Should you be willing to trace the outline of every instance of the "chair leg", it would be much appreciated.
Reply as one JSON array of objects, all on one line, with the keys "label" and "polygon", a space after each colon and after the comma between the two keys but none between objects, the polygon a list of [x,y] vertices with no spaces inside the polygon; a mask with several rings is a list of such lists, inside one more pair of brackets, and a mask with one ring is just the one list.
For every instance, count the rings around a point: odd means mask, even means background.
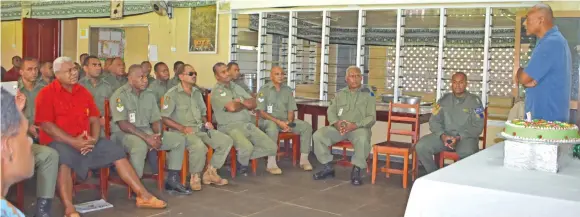
[{"label": "chair leg", "polygon": [[440,154],[436,154],[438,160],[439,168],[443,168],[444,166],[444,160],[445,160],[443,156],[443,154],[439,153]]},{"label": "chair leg", "polygon": [[377,149],[375,148],[373,148],[373,152],[372,167],[372,173],[371,178],[372,184],[375,184],[376,177],[377,173],[378,155]]},{"label": "chair leg", "polygon": [[[276,161],[279,161],[280,159],[280,142],[278,139],[277,144],[277,148],[276,157]],[[284,140],[285,146],[286,144],[286,140]]]},{"label": "chair leg", "polygon": [[104,168],[101,168],[100,171],[100,189],[101,197],[103,200],[107,200],[108,189],[109,169],[108,167]]},{"label": "chair leg", "polygon": [[386,167],[385,165],[386,171],[386,178],[389,178],[390,176],[389,170],[390,168],[390,155],[388,154],[386,154]]},{"label": "chair leg", "polygon": [[184,158],[182,162],[181,177],[181,184],[184,185],[186,184],[186,182],[189,170],[188,166],[189,164],[189,155],[188,150],[185,150],[184,153]]},{"label": "chair leg", "polygon": [[157,186],[158,190],[162,192],[163,191],[163,187],[165,175],[165,170],[166,156],[166,152],[164,151],[159,151],[158,158],[158,167]]},{"label": "chair leg", "polygon": [[[74,198],[76,194],[76,191],[74,186],[76,185],[76,177],[77,177],[75,172],[73,170],[71,173],[72,179],[71,177],[72,181],[73,188],[72,193],[72,197]],[[86,176],[90,177],[91,176],[90,171],[89,169],[89,174]]]},{"label": "chair leg", "polygon": [[16,184],[16,195],[17,193],[16,200],[16,204],[15,204],[20,210],[24,210],[24,183],[22,182],[20,182]]},{"label": "chair leg", "polygon": [[418,170],[417,155],[415,150],[413,150],[412,155],[412,181],[414,182],[418,174]]},{"label": "chair leg", "polygon": [[232,146],[230,153],[230,159],[231,157],[230,163],[231,175],[232,179],[236,177],[237,171],[237,153],[235,148],[233,147]]},{"label": "chair leg", "polygon": [[298,160],[300,156],[300,147],[301,145],[300,138],[301,137],[297,136],[293,139],[292,145],[293,157],[293,165],[296,166],[297,166]]},{"label": "chair leg", "polygon": [[404,156],[403,175],[403,180],[402,178],[403,184],[403,188],[405,189],[407,188],[408,180],[408,170],[409,164],[408,166],[409,160],[409,153],[406,153]]},{"label": "chair leg", "polygon": [[253,175],[256,175],[257,171],[257,159],[252,159],[251,162],[251,167]]}]

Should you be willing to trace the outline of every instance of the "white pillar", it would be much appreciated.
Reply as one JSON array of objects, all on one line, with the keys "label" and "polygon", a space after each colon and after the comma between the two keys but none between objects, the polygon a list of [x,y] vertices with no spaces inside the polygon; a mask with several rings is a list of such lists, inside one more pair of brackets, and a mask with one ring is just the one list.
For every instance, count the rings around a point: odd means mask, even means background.
[{"label": "white pillar", "polygon": [[444,74],[443,69],[444,60],[443,62],[444,54],[444,48],[446,37],[446,9],[444,8],[440,8],[439,35],[438,52],[437,78],[436,85],[437,83],[436,94],[436,101],[440,99],[442,95],[442,91],[444,86],[442,79]]},{"label": "white pillar", "polygon": [[395,69],[394,84],[393,88],[394,93],[394,97],[393,101],[398,103],[398,99],[400,92],[400,82],[399,78],[401,71],[401,48],[404,39],[402,38],[404,34],[404,19],[402,14],[405,11],[401,9],[397,9],[397,23],[396,38]]},{"label": "white pillar", "polygon": [[491,38],[492,17],[491,16],[491,7],[486,7],[485,22],[485,31],[484,48],[483,55],[484,53],[483,66],[483,71],[482,92],[481,99],[484,107],[487,107],[488,102],[489,84],[489,71],[490,64],[489,49]]},{"label": "white pillar", "polygon": [[287,81],[287,85],[292,88],[295,94],[296,84],[296,74],[297,72],[295,63],[296,61],[296,52],[297,18],[297,12],[292,12],[292,10],[289,14],[289,18],[288,49],[287,67],[288,67],[287,71],[288,75]]},{"label": "white pillar", "polygon": [[[358,10],[358,30],[357,35],[356,62],[356,66],[360,68],[362,73],[366,72],[365,71],[365,65],[364,67],[365,59],[365,47],[366,23],[366,11],[362,10]],[[360,83],[364,83],[364,79],[362,79]]]},{"label": "white pillar", "polygon": [[266,58],[265,54],[267,53],[265,47],[267,40],[267,13],[263,12],[259,14],[258,45],[258,51],[257,70],[257,74],[256,91],[259,91],[260,88],[263,84],[265,76]]},{"label": "white pillar", "polygon": [[323,10],[322,15],[322,32],[321,49],[322,53],[321,64],[321,68],[319,92],[319,100],[327,100],[328,90],[328,71],[329,53],[329,49],[328,42],[329,44],[330,24],[330,12]]},{"label": "white pillar", "polygon": [[229,62],[237,62],[238,56],[238,14],[231,13],[233,14],[229,15],[231,16],[230,23],[231,28],[230,31],[230,36],[229,40],[230,46],[230,51]]}]

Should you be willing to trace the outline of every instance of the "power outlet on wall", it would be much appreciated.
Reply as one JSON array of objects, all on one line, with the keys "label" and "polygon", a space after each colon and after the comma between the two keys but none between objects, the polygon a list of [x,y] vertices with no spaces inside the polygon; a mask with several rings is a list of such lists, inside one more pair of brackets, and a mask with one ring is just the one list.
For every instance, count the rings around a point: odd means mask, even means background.
[{"label": "power outlet on wall", "polygon": [[12,48],[16,48],[16,44],[12,44],[12,46],[11,44]]},{"label": "power outlet on wall", "polygon": [[172,45],[171,50],[172,52],[176,52],[176,47],[173,47]]}]

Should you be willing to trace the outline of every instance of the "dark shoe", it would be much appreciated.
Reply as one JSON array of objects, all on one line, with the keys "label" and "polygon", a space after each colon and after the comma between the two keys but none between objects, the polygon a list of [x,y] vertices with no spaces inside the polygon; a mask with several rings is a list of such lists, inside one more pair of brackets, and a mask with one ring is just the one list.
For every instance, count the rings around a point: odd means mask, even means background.
[{"label": "dark shoe", "polygon": [[355,186],[359,186],[363,184],[362,182],[361,173],[360,175],[361,168],[357,167],[358,166],[353,166],[353,168],[351,174],[351,184]]},{"label": "dark shoe", "polygon": [[239,166],[238,164],[238,172],[237,172],[239,175],[248,176],[249,167],[248,166],[244,166],[240,164]]},{"label": "dark shoe", "polygon": [[52,201],[52,199],[42,198],[37,198],[36,211],[34,215],[34,217],[50,217]]},{"label": "dark shoe", "polygon": [[188,195],[192,194],[192,190],[187,188],[183,185],[181,184],[180,179],[179,172],[177,171],[169,171],[167,180],[165,184],[165,190],[169,193],[180,195]]},{"label": "dark shoe", "polygon": [[325,179],[329,177],[335,178],[335,171],[333,167],[328,163],[329,164],[325,164],[323,169],[322,170],[318,172],[313,175],[314,180],[320,180]]}]

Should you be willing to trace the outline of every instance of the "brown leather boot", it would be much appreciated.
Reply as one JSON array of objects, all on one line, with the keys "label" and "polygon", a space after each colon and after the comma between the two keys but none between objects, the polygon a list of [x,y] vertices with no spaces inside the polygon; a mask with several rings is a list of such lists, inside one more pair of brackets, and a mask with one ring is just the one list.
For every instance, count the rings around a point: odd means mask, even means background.
[{"label": "brown leather boot", "polygon": [[219,186],[227,185],[228,184],[228,180],[220,177],[215,168],[213,168],[210,164],[207,169],[203,175],[203,184],[207,185],[212,184]]},{"label": "brown leather boot", "polygon": [[194,173],[196,174],[191,174],[190,181],[191,182],[189,182],[191,190],[196,191],[200,191],[202,188],[201,183],[201,179],[199,173]]}]

